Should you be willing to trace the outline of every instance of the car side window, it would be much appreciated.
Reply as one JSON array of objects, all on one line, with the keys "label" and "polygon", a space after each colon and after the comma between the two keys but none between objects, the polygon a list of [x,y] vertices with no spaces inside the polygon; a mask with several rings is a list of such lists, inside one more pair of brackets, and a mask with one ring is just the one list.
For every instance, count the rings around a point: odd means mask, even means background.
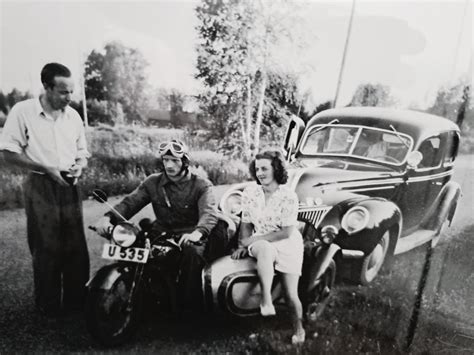
[{"label": "car side window", "polygon": [[438,136],[427,139],[423,142],[421,144],[418,150],[422,153],[423,157],[418,167],[419,168],[423,169],[437,167],[440,165],[442,156],[441,141],[440,137]]}]

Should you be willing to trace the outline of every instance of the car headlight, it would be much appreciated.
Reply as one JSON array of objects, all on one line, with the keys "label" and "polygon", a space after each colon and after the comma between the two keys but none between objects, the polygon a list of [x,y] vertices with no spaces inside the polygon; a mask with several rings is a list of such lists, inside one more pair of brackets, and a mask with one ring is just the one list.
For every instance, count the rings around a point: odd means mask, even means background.
[{"label": "car headlight", "polygon": [[232,215],[237,215],[241,213],[242,209],[241,202],[242,197],[242,193],[240,190],[236,190],[228,193],[227,196],[224,196],[221,203],[221,208],[224,213]]},{"label": "car headlight", "polygon": [[117,224],[113,229],[112,234],[112,238],[119,246],[124,247],[129,247],[135,242],[137,237],[137,233],[136,229],[133,225],[129,224]]},{"label": "car headlight", "polygon": [[360,206],[356,206],[349,209],[345,214],[342,219],[341,223],[341,227],[350,235],[358,232],[366,227],[369,221],[370,212],[364,207]]}]

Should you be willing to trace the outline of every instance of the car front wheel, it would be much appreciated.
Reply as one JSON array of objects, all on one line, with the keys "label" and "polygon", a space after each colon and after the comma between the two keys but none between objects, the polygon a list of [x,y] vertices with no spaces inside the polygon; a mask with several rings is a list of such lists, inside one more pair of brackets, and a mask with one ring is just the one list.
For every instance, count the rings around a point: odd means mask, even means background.
[{"label": "car front wheel", "polygon": [[387,230],[377,244],[370,254],[365,257],[362,261],[360,265],[359,282],[364,285],[366,285],[372,282],[378,274],[381,269],[386,257],[389,248],[390,238],[390,232]]}]

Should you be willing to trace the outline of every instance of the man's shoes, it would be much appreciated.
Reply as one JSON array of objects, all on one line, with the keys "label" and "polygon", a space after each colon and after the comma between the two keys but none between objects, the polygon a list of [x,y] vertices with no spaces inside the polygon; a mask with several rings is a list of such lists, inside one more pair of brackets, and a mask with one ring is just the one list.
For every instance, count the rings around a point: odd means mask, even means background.
[{"label": "man's shoes", "polygon": [[291,341],[293,345],[300,345],[304,343],[305,341],[305,330],[303,329],[300,331],[299,331],[292,336]]},{"label": "man's shoes", "polygon": [[265,317],[268,316],[272,316],[276,315],[276,312],[274,307],[273,304],[268,305],[264,305],[266,306],[260,304],[260,311],[261,315]]}]

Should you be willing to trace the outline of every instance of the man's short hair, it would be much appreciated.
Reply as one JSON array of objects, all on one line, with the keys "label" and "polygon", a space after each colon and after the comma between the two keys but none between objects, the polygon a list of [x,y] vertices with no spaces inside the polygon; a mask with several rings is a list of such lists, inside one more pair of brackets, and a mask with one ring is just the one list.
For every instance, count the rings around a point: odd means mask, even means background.
[{"label": "man's short hair", "polygon": [[43,68],[41,72],[41,81],[45,87],[53,88],[55,83],[54,84],[54,79],[56,76],[67,77],[71,77],[71,73],[69,69],[65,66],[61,64],[57,63],[47,63]]}]

